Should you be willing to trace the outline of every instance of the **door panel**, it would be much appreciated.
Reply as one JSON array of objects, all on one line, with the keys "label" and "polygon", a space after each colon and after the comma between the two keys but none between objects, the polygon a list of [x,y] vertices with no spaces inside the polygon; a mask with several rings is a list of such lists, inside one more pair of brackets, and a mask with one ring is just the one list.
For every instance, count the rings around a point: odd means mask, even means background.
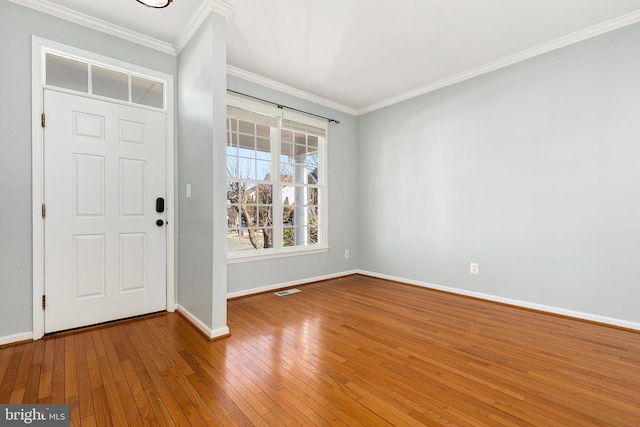
[{"label": "door panel", "polygon": [[90,297],[104,296],[105,292],[105,235],[74,235],[73,238],[72,279],[74,294],[74,299],[78,300]]},{"label": "door panel", "polygon": [[166,115],[161,112],[53,91],[45,90],[44,101],[47,123],[44,132],[44,200],[47,207],[45,222],[45,291],[47,302],[45,313],[45,333],[98,323],[166,309],[166,227],[155,225],[158,219],[165,219],[165,213],[157,213],[155,209],[156,197],[166,198],[165,179],[165,143]]}]

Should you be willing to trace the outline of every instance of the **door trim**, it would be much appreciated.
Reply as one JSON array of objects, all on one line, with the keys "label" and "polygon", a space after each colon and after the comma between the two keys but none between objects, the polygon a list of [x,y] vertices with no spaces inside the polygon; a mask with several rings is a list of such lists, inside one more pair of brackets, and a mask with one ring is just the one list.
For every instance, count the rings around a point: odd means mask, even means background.
[{"label": "door trim", "polygon": [[44,196],[44,182],[43,129],[41,125],[41,116],[44,106],[44,53],[48,51],[76,57],[155,78],[165,82],[166,110],[166,139],[165,156],[167,200],[167,210],[166,309],[170,312],[175,311],[175,226],[177,222],[177,208],[174,181],[175,160],[174,125],[174,87],[173,76],[167,74],[96,54],[38,37],[32,36],[32,148],[32,282],[33,286],[32,305],[33,321],[32,328],[34,341],[44,336],[44,313],[42,309],[42,296],[44,292],[44,225],[41,208]]}]

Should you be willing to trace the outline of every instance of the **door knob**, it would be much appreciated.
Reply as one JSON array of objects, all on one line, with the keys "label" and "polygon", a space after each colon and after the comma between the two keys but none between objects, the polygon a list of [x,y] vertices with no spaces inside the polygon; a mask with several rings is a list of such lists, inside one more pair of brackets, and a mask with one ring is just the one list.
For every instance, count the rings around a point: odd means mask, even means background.
[{"label": "door knob", "polygon": [[156,222],[156,224],[158,227],[162,227],[164,224],[165,223],[164,220],[160,219],[159,218]]}]

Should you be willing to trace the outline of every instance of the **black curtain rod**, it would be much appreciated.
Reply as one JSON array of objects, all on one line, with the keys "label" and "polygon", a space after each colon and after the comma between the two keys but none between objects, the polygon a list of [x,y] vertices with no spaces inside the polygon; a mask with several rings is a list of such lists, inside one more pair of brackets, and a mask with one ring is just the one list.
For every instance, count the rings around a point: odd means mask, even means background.
[{"label": "black curtain rod", "polygon": [[227,89],[227,93],[228,92],[250,98],[276,106],[280,109],[286,109],[302,113],[320,118],[326,120],[330,123],[333,122],[337,124],[341,124],[338,120],[326,117],[287,106],[257,97],[236,91],[235,90]]}]

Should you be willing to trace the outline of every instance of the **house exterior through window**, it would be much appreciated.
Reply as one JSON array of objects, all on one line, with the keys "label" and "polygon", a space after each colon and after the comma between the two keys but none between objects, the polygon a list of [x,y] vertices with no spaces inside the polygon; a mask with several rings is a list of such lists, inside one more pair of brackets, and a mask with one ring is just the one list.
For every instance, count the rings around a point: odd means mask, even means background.
[{"label": "house exterior through window", "polygon": [[327,248],[326,197],[326,123],[302,116],[263,106],[233,99],[229,101],[227,115],[227,241],[229,259],[260,256],[289,255],[314,250],[322,250]]}]

